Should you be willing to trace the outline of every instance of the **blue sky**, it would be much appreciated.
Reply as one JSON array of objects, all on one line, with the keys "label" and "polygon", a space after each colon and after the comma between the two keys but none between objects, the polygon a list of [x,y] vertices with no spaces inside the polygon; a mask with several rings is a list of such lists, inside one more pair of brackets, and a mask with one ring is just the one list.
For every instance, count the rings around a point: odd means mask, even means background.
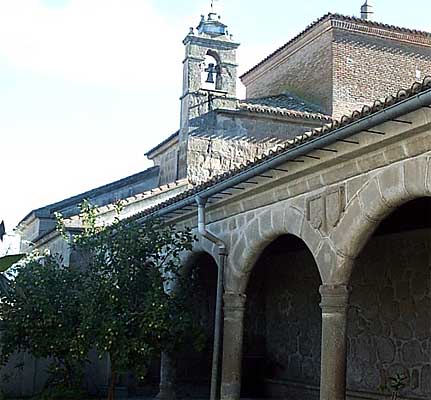
[{"label": "blue sky", "polygon": [[[4,0],[0,0],[0,128],[1,170],[0,220],[4,218],[8,231],[31,210],[140,171],[152,165],[143,157],[146,151],[178,128],[183,49],[182,41],[190,26],[197,26],[200,14],[209,12],[209,0]],[[339,1],[309,0],[305,2],[282,0],[220,0],[215,4],[236,40],[242,43],[237,57],[242,73],[328,11],[358,16],[362,1]],[[407,3],[384,0],[370,1],[374,6],[377,21],[429,31],[429,0],[413,0]]]}]

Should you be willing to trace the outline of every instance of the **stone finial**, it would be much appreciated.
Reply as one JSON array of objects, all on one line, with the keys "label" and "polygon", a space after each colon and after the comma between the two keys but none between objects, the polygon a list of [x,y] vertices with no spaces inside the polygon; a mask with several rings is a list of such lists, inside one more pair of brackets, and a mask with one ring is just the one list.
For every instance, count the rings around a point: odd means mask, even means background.
[{"label": "stone finial", "polygon": [[368,4],[368,0],[366,0],[364,4],[361,7],[361,19],[368,20],[372,20],[373,13],[372,8],[372,6]]}]

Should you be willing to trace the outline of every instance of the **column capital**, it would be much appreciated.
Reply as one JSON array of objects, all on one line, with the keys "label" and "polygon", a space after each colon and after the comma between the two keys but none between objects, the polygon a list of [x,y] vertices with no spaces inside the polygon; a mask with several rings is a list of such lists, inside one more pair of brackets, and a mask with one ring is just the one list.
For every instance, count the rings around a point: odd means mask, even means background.
[{"label": "column capital", "polygon": [[322,309],[323,313],[342,313],[346,311],[348,306],[351,289],[348,285],[342,284],[336,284],[332,285],[328,284],[320,285],[319,291],[321,295],[321,301],[320,306]]}]

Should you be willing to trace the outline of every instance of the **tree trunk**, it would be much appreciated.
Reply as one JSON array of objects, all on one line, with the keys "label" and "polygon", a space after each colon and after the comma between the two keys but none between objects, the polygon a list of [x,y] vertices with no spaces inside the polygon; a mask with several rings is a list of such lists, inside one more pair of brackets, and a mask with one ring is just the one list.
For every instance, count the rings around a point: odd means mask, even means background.
[{"label": "tree trunk", "polygon": [[108,390],[108,395],[107,400],[115,400],[115,387],[116,373],[111,368],[111,381]]}]

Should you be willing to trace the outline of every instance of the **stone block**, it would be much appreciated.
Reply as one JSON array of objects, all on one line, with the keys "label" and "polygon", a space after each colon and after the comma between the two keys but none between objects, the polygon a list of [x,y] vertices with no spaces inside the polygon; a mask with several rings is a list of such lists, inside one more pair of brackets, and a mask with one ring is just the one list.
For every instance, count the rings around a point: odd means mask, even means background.
[{"label": "stone block", "polygon": [[406,190],[409,194],[411,198],[420,197],[424,196],[428,192],[425,186],[426,180],[427,166],[429,159],[423,157],[410,160],[406,160],[403,164],[404,174],[404,182]]},{"label": "stone block", "polygon": [[388,206],[393,208],[397,207],[403,203],[408,199],[408,194],[405,189],[404,185],[404,181],[403,170],[401,166],[391,166],[378,175],[378,181],[381,192],[382,197],[384,201]]},{"label": "stone block", "polygon": [[362,212],[370,218],[371,220],[378,221],[382,219],[391,211],[390,209],[382,197],[379,187],[377,179],[373,179],[359,192],[359,196]]},{"label": "stone block", "polygon": [[413,334],[411,327],[406,323],[402,321],[396,321],[392,323],[392,331],[394,336],[398,339],[406,340],[410,340],[412,338]]},{"label": "stone block", "polygon": [[395,163],[395,162],[403,159],[406,157],[406,153],[404,147],[399,142],[398,144],[390,146],[385,149],[384,154],[388,162],[391,164]]},{"label": "stone block", "polygon": [[377,350],[377,356],[380,363],[387,364],[391,364],[395,360],[396,350],[396,346],[392,339],[387,337],[379,336],[375,338],[375,342]]},{"label": "stone block", "polygon": [[352,258],[356,258],[374,228],[374,226],[364,217],[358,197],[355,197],[347,208],[338,225],[330,236],[337,249],[343,254]]},{"label": "stone block", "polygon": [[382,316],[387,320],[389,321],[393,321],[397,320],[400,316],[400,307],[398,302],[394,301],[389,301],[391,302],[386,302],[382,304],[381,308],[382,312]]},{"label": "stone block", "polygon": [[411,366],[419,364],[425,362],[429,361],[424,353],[420,342],[416,340],[412,340],[404,344],[401,349],[402,359],[405,365]]},{"label": "stone block", "polygon": [[429,131],[425,135],[421,136],[416,136],[405,142],[405,146],[406,152],[409,157],[414,157],[423,153],[427,151],[431,148],[431,136]]},{"label": "stone block", "polygon": [[293,207],[285,207],[284,210],[283,222],[284,226],[284,231],[294,235],[300,237],[307,243],[310,238],[302,235],[305,233],[300,231],[303,225],[304,219],[304,214],[297,209]]},{"label": "stone block", "polygon": [[431,364],[428,364],[421,368],[420,388],[423,393],[429,395],[431,394]]},{"label": "stone block", "polygon": [[374,153],[376,154],[366,155],[357,160],[358,167],[361,172],[367,172],[373,170],[388,164],[385,158],[383,153]]}]

